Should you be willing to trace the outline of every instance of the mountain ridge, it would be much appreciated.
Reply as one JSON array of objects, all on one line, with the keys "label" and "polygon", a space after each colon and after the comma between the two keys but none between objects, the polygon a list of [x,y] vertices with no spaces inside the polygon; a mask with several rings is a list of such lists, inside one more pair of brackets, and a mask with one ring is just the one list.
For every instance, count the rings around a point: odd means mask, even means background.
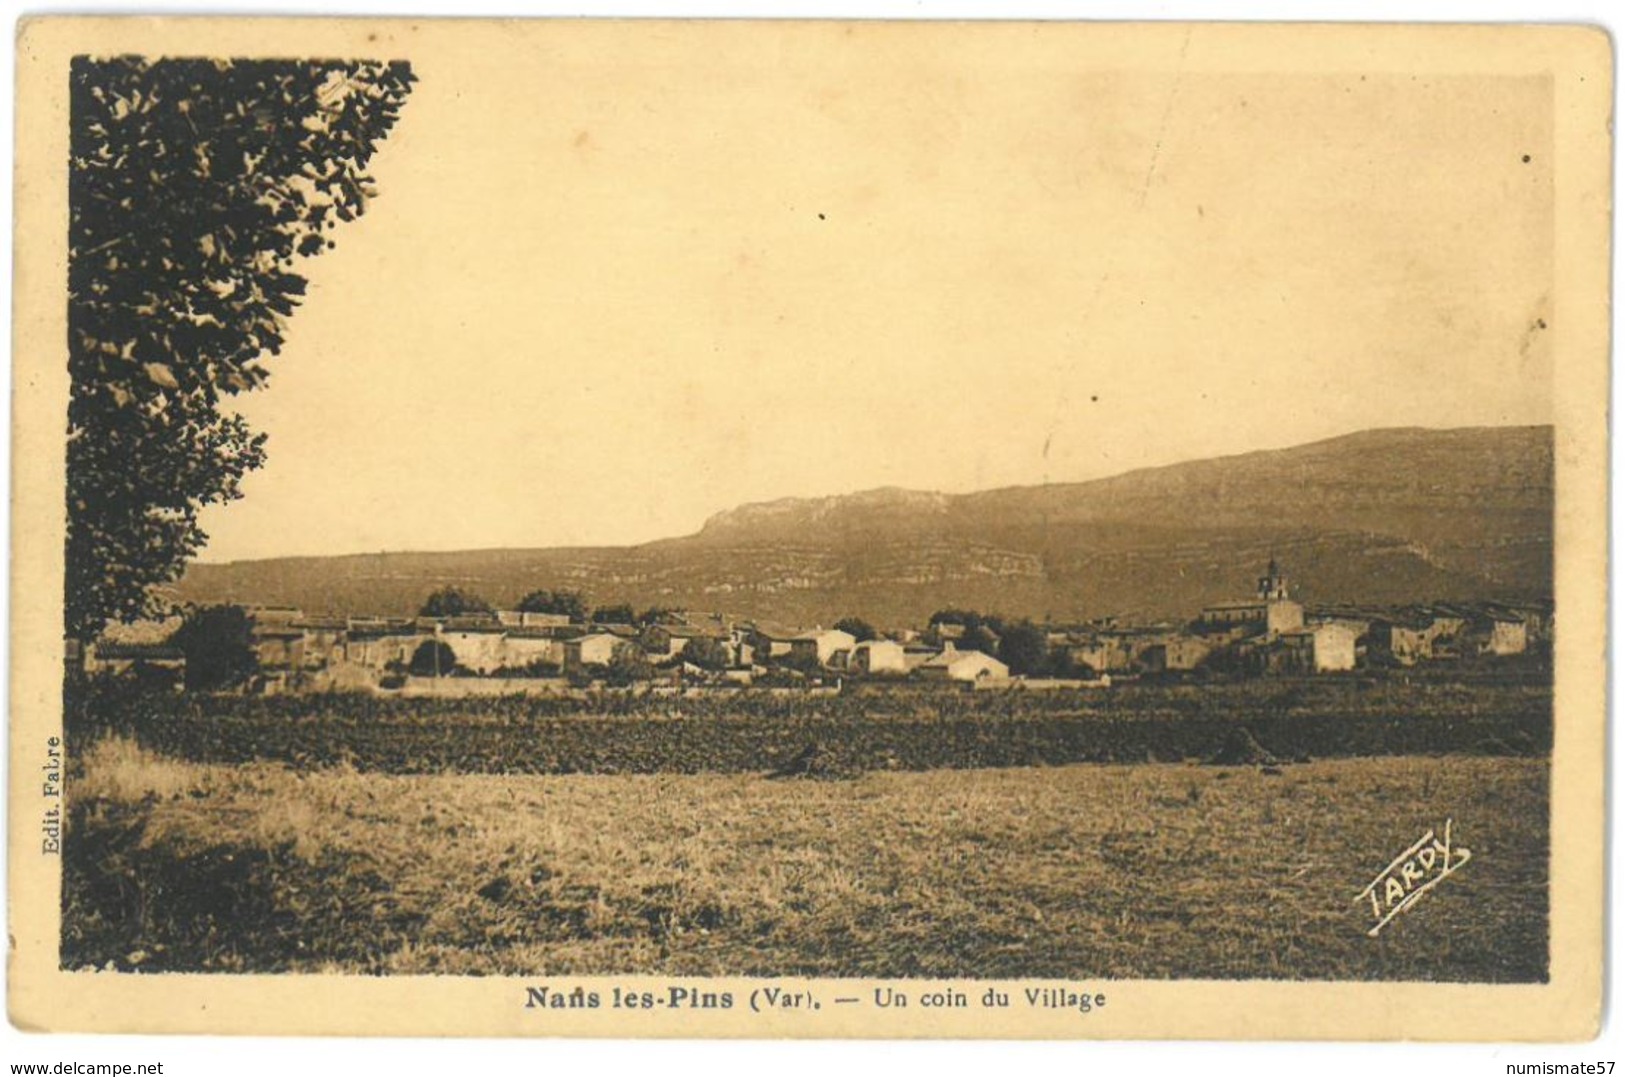
[{"label": "mountain ridge", "polygon": [[1104,478],[951,494],[889,486],[848,494],[747,503],[712,515],[692,534],[621,547],[589,546],[339,555],[193,565],[175,590],[183,600],[265,602],[339,614],[412,612],[428,591],[448,583],[471,587],[502,605],[535,588],[586,590],[593,603],[676,606],[821,623],[852,614],[886,624],[915,624],[942,606],[973,606],[1010,615],[1073,619],[1110,613],[1150,617],[1181,616],[1210,601],[1243,593],[1269,555],[1282,557],[1311,601],[1399,601],[1549,597],[1551,585],[1552,432],[1550,426],[1434,428],[1405,427],[1362,431],[1282,449],[1268,449],[1135,470]]}]

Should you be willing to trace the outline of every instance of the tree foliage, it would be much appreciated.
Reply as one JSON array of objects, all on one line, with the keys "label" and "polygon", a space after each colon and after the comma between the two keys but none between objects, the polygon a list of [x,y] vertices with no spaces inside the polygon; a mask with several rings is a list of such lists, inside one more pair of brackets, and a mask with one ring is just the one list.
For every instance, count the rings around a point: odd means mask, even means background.
[{"label": "tree foliage", "polygon": [[1011,673],[1023,676],[1035,676],[1050,673],[1050,657],[1047,636],[1043,630],[1029,621],[1007,625],[999,640],[997,657],[1008,667]]},{"label": "tree foliage", "polygon": [[974,610],[949,608],[934,612],[929,621],[929,627],[934,628],[945,624],[962,626],[969,632],[984,626],[995,633],[1002,633],[1005,623],[1004,618],[995,614],[983,614]]},{"label": "tree foliage", "polygon": [[854,617],[845,617],[834,622],[834,628],[852,635],[857,643],[876,639],[878,634],[872,625],[860,618]]},{"label": "tree foliage", "polygon": [[491,614],[493,610],[489,602],[478,595],[450,585],[436,590],[429,595],[420,609],[419,616],[438,618]]},{"label": "tree foliage", "polygon": [[66,631],[89,640],[111,619],[130,620],[162,610],[153,588],[173,581],[206,540],[196,521],[204,506],[240,497],[239,480],[264,462],[264,437],[222,406],[230,396],[263,386],[269,376],[263,360],[281,351],[288,319],[307,286],[296,263],[331,246],[336,225],[359,216],[375,192],[367,169],[377,144],[393,126],[415,79],[405,62],[110,58],[77,57],[70,69],[68,332],[70,387],[67,464]]},{"label": "tree foliage", "polygon": [[557,591],[537,590],[526,595],[518,604],[517,609],[522,612],[546,614],[567,615],[574,621],[584,620],[586,615],[586,603],[582,592],[563,590]]},{"label": "tree foliage", "polygon": [[984,615],[974,610],[942,609],[933,614],[928,622],[927,638],[935,644],[951,638],[941,631],[943,625],[961,626],[963,631],[954,642],[958,649],[979,651],[993,657],[999,657],[1001,635],[1006,629],[1005,619],[996,615]]},{"label": "tree foliage", "polygon": [[641,648],[633,644],[624,642],[615,646],[604,673],[605,684],[615,687],[625,687],[637,682],[648,680],[654,675],[653,667]]},{"label": "tree foliage", "polygon": [[613,605],[601,606],[592,610],[590,621],[600,624],[633,624],[636,618],[633,608],[628,604],[622,603]]},{"label": "tree foliage", "polygon": [[1073,678],[1094,679],[1099,672],[1093,666],[1074,657],[1074,652],[1067,646],[1061,645],[1051,648],[1049,656],[1048,671],[1051,676]]},{"label": "tree foliage", "polygon": [[784,669],[791,670],[810,675],[819,673],[824,670],[816,652],[810,649],[802,649],[791,651],[773,660],[774,664]]},{"label": "tree foliage", "polygon": [[680,654],[684,660],[702,669],[713,671],[723,671],[731,666],[731,654],[727,645],[719,639],[698,636],[687,639]]},{"label": "tree foliage", "polygon": [[415,649],[408,664],[408,671],[415,676],[426,677],[438,677],[452,674],[457,667],[456,656],[451,647],[442,641],[436,640],[426,640]]},{"label": "tree foliage", "polygon": [[978,651],[992,657],[998,657],[1000,637],[988,624],[983,623],[972,627],[968,627],[964,634],[956,643],[957,649]]},{"label": "tree foliage", "polygon": [[191,610],[170,639],[170,644],[180,650],[186,658],[185,683],[188,689],[207,691],[226,689],[243,684],[258,671],[258,663],[252,637],[253,621],[242,607],[232,605],[214,605]]}]

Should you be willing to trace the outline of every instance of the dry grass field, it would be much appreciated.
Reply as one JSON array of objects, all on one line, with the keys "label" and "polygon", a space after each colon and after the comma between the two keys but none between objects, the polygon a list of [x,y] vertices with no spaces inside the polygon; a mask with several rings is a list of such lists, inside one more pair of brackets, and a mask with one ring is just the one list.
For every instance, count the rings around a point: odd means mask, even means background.
[{"label": "dry grass field", "polygon": [[[1327,760],[1267,769],[1162,763],[868,773],[847,781],[770,780],[755,774],[552,775],[382,774],[340,766],[298,771],[276,763],[204,764],[159,757],[125,737],[106,736],[91,746],[75,785],[65,870],[63,963],[69,967],[169,970],[494,974],[625,973],[974,977],[1154,977],[1536,981],[1547,975],[1547,759],[1447,756]],[[1448,817],[1474,859],[1372,940],[1357,894],[1389,860]]]}]

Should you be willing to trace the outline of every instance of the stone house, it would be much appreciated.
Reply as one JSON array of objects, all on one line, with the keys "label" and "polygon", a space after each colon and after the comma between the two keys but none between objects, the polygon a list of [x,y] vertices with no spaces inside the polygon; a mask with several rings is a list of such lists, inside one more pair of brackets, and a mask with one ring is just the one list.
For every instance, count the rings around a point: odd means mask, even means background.
[{"label": "stone house", "polygon": [[1214,644],[1203,637],[1181,634],[1176,634],[1159,643],[1147,647],[1140,656],[1139,665],[1148,672],[1166,672],[1189,671],[1196,669],[1214,650]]},{"label": "stone house", "polygon": [[628,645],[628,641],[613,633],[605,632],[594,632],[564,642],[564,655],[563,668],[567,673],[580,671],[589,667],[607,667],[620,646]]},{"label": "stone house", "polygon": [[895,640],[878,639],[859,642],[852,648],[847,667],[854,672],[868,674],[902,674],[908,670],[904,646]]},{"label": "stone house", "polygon": [[472,619],[452,618],[444,622],[438,635],[439,640],[450,648],[458,665],[477,674],[487,675],[502,667],[506,657],[505,639],[507,630],[494,619]]},{"label": "stone house", "polygon": [[1355,633],[1353,629],[1340,623],[1321,623],[1280,633],[1276,642],[1276,656],[1279,660],[1278,669],[1283,672],[1304,673],[1317,673],[1353,670],[1356,664]]},{"label": "stone house", "polygon": [[565,651],[568,640],[568,628],[539,626],[526,627],[509,627],[503,636],[502,667],[516,669],[532,666],[538,663],[563,668],[565,660]]},{"label": "stone house", "polygon": [[838,652],[851,650],[857,641],[851,634],[839,629],[815,629],[797,635],[792,639],[789,654],[792,659],[807,662],[815,662],[821,666],[830,666]]},{"label": "stone house", "polygon": [[950,647],[919,666],[918,674],[929,679],[968,683],[1005,680],[1009,678],[1009,669],[1003,662],[979,651],[959,651]]}]

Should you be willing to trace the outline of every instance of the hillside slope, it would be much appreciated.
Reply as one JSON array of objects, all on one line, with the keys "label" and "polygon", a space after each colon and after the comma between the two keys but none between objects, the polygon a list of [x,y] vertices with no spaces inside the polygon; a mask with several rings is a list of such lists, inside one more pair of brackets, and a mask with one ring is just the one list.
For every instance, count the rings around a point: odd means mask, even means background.
[{"label": "hillside slope", "polygon": [[433,587],[456,583],[504,604],[537,587],[584,589],[594,603],[681,606],[813,624],[853,613],[883,624],[917,623],[942,606],[964,606],[1065,620],[1114,612],[1139,617],[1182,617],[1210,601],[1249,593],[1253,577],[1272,554],[1280,558],[1303,598],[1311,602],[1543,597],[1550,595],[1553,489],[1550,427],[1374,430],[1288,449],[1191,462],[1083,483],[1020,487],[957,495],[886,489],[834,497],[747,505],[716,515],[697,534],[631,547],[376,554],[195,565],[177,589],[184,600],[286,603],[317,613],[411,613]]}]

